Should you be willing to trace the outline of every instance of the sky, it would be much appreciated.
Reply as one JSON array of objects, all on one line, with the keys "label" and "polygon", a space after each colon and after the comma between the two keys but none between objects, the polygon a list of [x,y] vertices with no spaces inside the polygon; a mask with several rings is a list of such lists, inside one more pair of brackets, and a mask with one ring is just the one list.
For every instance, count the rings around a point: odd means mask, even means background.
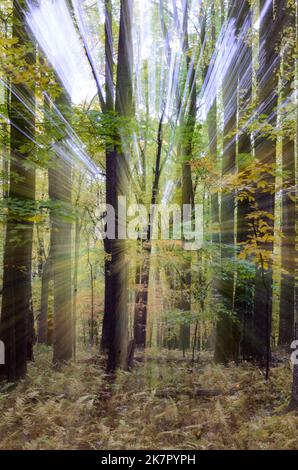
[{"label": "sky", "polygon": [[51,65],[52,65],[70,96],[74,104],[78,104],[92,99],[96,92],[96,88],[84,50],[69,10],[66,4],[65,0],[41,0],[38,6],[32,1],[28,1],[28,11],[26,18],[28,24],[32,32]]}]

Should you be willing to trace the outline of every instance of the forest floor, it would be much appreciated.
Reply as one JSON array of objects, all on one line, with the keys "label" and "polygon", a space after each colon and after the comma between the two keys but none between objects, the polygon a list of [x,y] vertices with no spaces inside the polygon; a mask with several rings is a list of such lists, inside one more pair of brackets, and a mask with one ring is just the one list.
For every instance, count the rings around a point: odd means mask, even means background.
[{"label": "forest floor", "polygon": [[298,413],[288,412],[286,408],[291,387],[291,372],[287,364],[281,364],[271,370],[270,380],[266,382],[262,373],[257,367],[246,363],[226,367],[214,364],[210,354],[203,352],[194,367],[177,352],[159,352],[149,351],[137,358],[136,365],[130,373],[120,372],[114,382],[107,376],[100,365],[101,359],[86,353],[80,353],[78,360],[67,365],[60,371],[52,370],[50,349],[42,348],[36,353],[36,361],[29,366],[28,376],[11,391],[3,389],[0,395],[0,449],[95,449],[99,450],[128,449],[177,449],[182,450],[203,449],[298,449]]}]

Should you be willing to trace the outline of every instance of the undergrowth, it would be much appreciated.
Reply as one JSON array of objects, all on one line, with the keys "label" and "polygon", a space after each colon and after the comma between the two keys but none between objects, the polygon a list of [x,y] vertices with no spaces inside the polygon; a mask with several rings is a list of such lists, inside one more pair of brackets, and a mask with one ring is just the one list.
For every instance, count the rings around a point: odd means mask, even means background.
[{"label": "undergrowth", "polygon": [[51,354],[49,348],[40,348],[36,354],[36,361],[29,366],[28,376],[12,390],[3,389],[0,395],[0,449],[177,449],[182,450],[203,449],[298,449],[298,414],[286,410],[291,385],[291,371],[284,363],[272,369],[269,381],[265,382],[262,371],[250,364],[231,365],[227,367],[214,364],[208,354],[201,355],[199,362],[192,367],[175,352],[149,352],[139,357],[131,373],[122,372],[113,380],[105,374],[100,365],[101,359],[81,352],[77,361],[66,365],[59,371],[53,370],[51,364]]}]

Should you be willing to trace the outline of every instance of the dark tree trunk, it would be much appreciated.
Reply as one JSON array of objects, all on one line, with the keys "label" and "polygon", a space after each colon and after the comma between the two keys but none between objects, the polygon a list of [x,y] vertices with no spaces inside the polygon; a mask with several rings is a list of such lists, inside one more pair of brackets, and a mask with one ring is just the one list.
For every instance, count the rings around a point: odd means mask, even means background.
[{"label": "dark tree trunk", "polygon": [[[238,335],[238,340],[241,340],[240,349],[243,359],[248,359],[251,357],[253,336],[253,293],[254,289],[253,274],[254,268],[247,263],[243,264],[238,264],[236,288],[235,291],[235,301],[234,306],[235,314],[239,323]],[[249,242],[248,237],[250,233],[250,229],[247,217],[251,211],[249,203],[246,199],[243,200],[238,200],[237,219],[237,242],[240,251],[241,249],[240,244],[244,244]],[[251,145],[250,136],[244,133],[239,137],[238,144],[239,154],[238,171],[245,169],[245,159],[244,155],[251,153]]]},{"label": "dark tree trunk", "polygon": [[[27,220],[34,216],[35,187],[35,170],[29,162],[35,150],[34,139],[35,126],[34,111],[35,98],[34,89],[19,83],[12,83],[13,88],[30,103],[33,113],[29,111],[23,103],[12,93],[11,97],[10,110],[11,132],[10,136],[11,150],[10,175],[9,184],[10,184],[4,253],[3,291],[2,297],[1,330],[0,336],[5,346],[5,355],[6,361],[3,372],[5,377],[11,382],[18,380],[26,374],[27,357],[31,358],[33,341],[34,336],[33,331],[34,325],[31,294],[33,221]],[[20,46],[29,44],[29,38],[25,26],[24,14],[18,1],[13,1],[13,37],[17,39]],[[35,52],[26,55],[26,61],[31,65],[35,60]],[[26,208],[22,212],[19,207]]]},{"label": "dark tree trunk", "polygon": [[[260,114],[267,115],[269,123],[275,128],[276,122],[276,108],[278,100],[277,86],[278,82],[279,55],[277,49],[278,41],[284,20],[285,8],[285,0],[281,0],[278,7],[274,12],[274,1],[271,2],[260,25],[260,65],[258,71]],[[268,370],[271,352],[270,340],[271,336],[272,302],[272,264],[266,269],[260,256],[256,272],[254,306],[254,331],[252,348],[253,357],[260,362],[266,362]],[[258,135],[255,146],[255,155],[261,165],[265,163],[271,165],[275,164],[276,158],[276,142]],[[273,234],[274,222],[273,222],[275,198],[273,193],[256,190],[256,210],[265,212],[270,217],[261,217],[271,228]],[[273,242],[262,243],[262,249],[269,253],[273,253]],[[268,173],[264,178],[268,186],[274,185],[275,176]],[[266,4],[266,0],[261,0],[260,7],[262,11]]]},{"label": "dark tree trunk", "polygon": [[[216,328],[215,361],[225,363],[234,358],[234,348],[233,343],[234,339],[233,310],[234,278],[235,247],[234,243],[235,197],[235,191],[228,188],[224,188],[221,195],[221,223],[220,228],[221,250],[221,274],[218,283],[218,288],[220,296],[221,307],[218,316]],[[222,177],[224,178],[235,172],[236,166],[236,141],[235,136],[229,134],[235,132],[237,123],[237,56],[232,61],[228,72],[224,78],[223,93],[224,117],[224,146],[222,160]],[[231,13],[231,17],[235,17],[236,13],[235,8]]]},{"label": "dark tree trunk", "polygon": [[[221,296],[222,306],[217,324],[215,358],[219,362],[225,362],[238,359],[240,338],[239,317],[234,310],[235,248],[235,215],[236,195],[234,189],[224,188],[221,195],[221,222],[220,226],[221,260],[221,278],[219,282],[219,292]],[[224,78],[223,93],[224,117],[224,145],[222,161],[222,174],[223,178],[236,172],[236,141],[238,113],[238,90],[247,85],[247,79],[251,87],[250,79],[251,55],[250,48],[247,43],[249,39],[249,30],[245,21],[249,12],[249,1],[238,4],[236,2],[232,3],[229,18],[235,21],[234,40],[237,40],[237,51]],[[242,137],[239,142],[241,151],[245,150],[248,141]],[[242,216],[240,208],[239,221]]]},{"label": "dark tree trunk", "polygon": [[[281,240],[281,266],[280,309],[279,338],[279,344],[289,346],[293,340],[294,326],[294,302],[295,280],[295,219],[295,141],[288,137],[284,137],[282,149],[282,168],[283,180],[282,203],[282,222],[281,227],[283,236]],[[295,64],[293,46],[284,55],[283,59],[285,71],[285,76],[288,77],[283,85],[282,97],[285,102],[290,95],[295,78]],[[290,6],[288,1],[284,34],[292,37],[293,44],[295,44],[296,24],[295,25],[296,16],[295,5]],[[286,120],[287,116],[283,115],[281,120]]]},{"label": "dark tree trunk", "polygon": [[147,236],[146,240],[141,241],[140,245],[141,259],[141,264],[137,267],[136,278],[136,296],[134,322],[134,332],[135,346],[144,349],[146,345],[147,310],[148,304],[148,291],[150,270],[151,242],[154,219],[154,213],[153,208],[157,203],[159,191],[159,186],[161,171],[161,161],[163,138],[163,126],[164,112],[162,112],[159,121],[157,133],[157,148],[151,197],[151,209],[148,220]]},{"label": "dark tree trunk", "polygon": [[[109,240],[111,253],[110,270],[110,280],[109,291],[112,301],[109,314],[108,370],[112,372],[117,368],[127,368],[128,338],[128,274],[127,243],[125,239],[121,239],[121,232],[126,232],[126,225],[123,213],[126,209],[119,207],[118,200],[119,195],[126,198],[128,194],[129,172],[129,148],[130,144],[126,128],[125,137],[125,147],[121,139],[122,130],[120,124],[118,138],[113,159],[107,167],[106,178],[108,203],[114,207],[116,220],[116,239]],[[121,1],[117,78],[115,112],[125,120],[129,127],[129,121],[133,115],[132,76],[132,14],[133,0]]]},{"label": "dark tree trunk", "polygon": [[136,277],[136,297],[135,301],[134,334],[135,345],[140,348],[145,348],[146,344],[146,337],[147,315],[148,293],[149,278],[150,266],[150,260],[151,250],[150,241],[143,241],[140,245],[142,259],[140,264],[137,268]]},{"label": "dark tree trunk", "polygon": [[294,365],[293,374],[292,393],[290,407],[296,409],[298,408],[298,364]]},{"label": "dark tree trunk", "polygon": [[[105,77],[106,99],[105,111],[107,114],[114,112],[114,91],[113,76],[114,72],[113,55],[113,45],[111,0],[105,0]],[[111,265],[112,243],[110,239],[106,237],[104,244],[106,257],[105,258],[105,290],[104,311],[101,341],[101,352],[107,352],[110,344],[110,333],[113,305],[112,288]],[[106,143],[106,175],[107,180],[106,187],[106,203],[110,204],[114,207],[115,204],[113,191],[114,173],[114,145],[111,143]]]},{"label": "dark tree trunk", "polygon": [[287,184],[283,186],[282,199],[282,232],[283,236],[281,244],[281,266],[282,272],[281,276],[280,299],[280,314],[279,337],[279,344],[289,346],[293,340],[294,322],[294,300],[295,278],[295,199],[293,189],[295,186],[295,146],[294,141],[283,141],[283,152],[282,156],[283,166],[283,174],[287,173]]},{"label": "dark tree trunk", "polygon": [[[238,139],[238,157],[237,168],[238,172],[243,172],[249,163],[252,150],[250,133],[245,128],[246,123],[241,121],[245,112],[251,101],[252,95],[252,47],[249,41],[248,35],[252,26],[252,14],[249,3],[247,0],[244,6],[241,17],[246,18],[248,22],[246,31],[241,35],[240,44],[240,53],[238,57],[238,112],[240,124]],[[237,359],[241,341],[241,350],[243,358],[249,358],[251,354],[252,327],[253,305],[252,301],[253,297],[253,284],[252,280],[251,267],[246,265],[242,265],[238,266],[234,308],[237,321],[235,325],[236,330],[235,334],[234,355]],[[237,204],[237,229],[236,238],[238,247],[241,251],[241,244],[248,243],[250,234],[248,216],[251,210],[248,199],[240,194]]]}]

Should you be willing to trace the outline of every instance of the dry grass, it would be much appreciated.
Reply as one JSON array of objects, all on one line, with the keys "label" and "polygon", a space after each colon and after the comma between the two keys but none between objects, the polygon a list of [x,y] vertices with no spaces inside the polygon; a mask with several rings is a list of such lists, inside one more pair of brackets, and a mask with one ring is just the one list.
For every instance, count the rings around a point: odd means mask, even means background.
[{"label": "dry grass", "polygon": [[[176,353],[147,353],[144,363],[139,363],[131,373],[120,373],[114,382],[108,380],[98,363],[85,353],[81,353],[78,362],[67,365],[59,372],[52,370],[49,350],[43,349],[38,352],[36,362],[30,366],[28,377],[13,390],[0,394],[0,449],[7,449],[221,449],[298,449],[298,414],[285,412],[289,396],[291,377],[290,369],[284,365],[274,368],[267,384],[258,369],[248,364],[226,367],[214,365],[208,355],[204,355],[199,364],[191,371],[186,362],[180,360]],[[208,396],[208,390],[216,390],[216,396]],[[197,389],[203,391],[202,395],[194,396]]]}]

